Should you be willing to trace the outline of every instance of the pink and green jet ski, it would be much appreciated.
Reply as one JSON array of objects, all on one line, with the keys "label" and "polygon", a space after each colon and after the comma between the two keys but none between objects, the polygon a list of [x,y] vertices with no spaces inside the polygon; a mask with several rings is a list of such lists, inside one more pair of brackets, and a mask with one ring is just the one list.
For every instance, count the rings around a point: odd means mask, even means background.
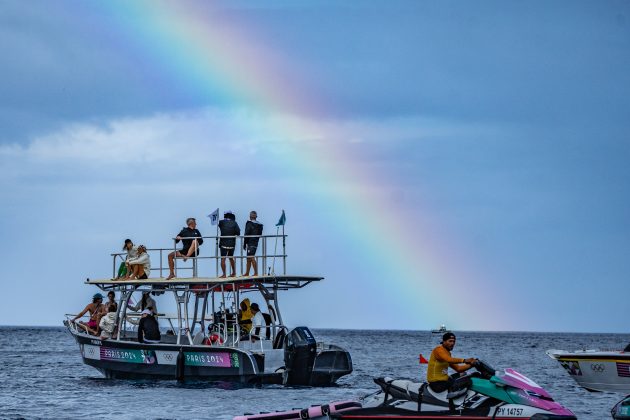
[{"label": "pink and green jet ski", "polygon": [[378,378],[374,380],[382,389],[364,398],[362,402],[362,408],[331,415],[335,419],[424,419],[424,420],[449,418],[466,419],[480,419],[489,418],[493,419],[552,420],[576,420],[576,416],[571,411],[555,401],[548,392],[530,379],[512,369],[506,369],[501,375],[483,361],[478,361],[475,367],[475,372],[468,374],[456,374],[457,378],[450,390],[439,393],[433,391],[427,384],[389,378]]}]

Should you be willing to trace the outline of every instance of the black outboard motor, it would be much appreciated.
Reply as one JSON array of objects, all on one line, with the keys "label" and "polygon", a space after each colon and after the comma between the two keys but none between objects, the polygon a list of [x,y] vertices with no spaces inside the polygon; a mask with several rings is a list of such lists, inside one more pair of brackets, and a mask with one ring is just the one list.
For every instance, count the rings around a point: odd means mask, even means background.
[{"label": "black outboard motor", "polygon": [[316,355],[317,346],[315,338],[307,327],[297,327],[288,333],[285,339],[285,351],[284,355],[285,367],[283,382],[286,385],[310,385],[313,367]]}]

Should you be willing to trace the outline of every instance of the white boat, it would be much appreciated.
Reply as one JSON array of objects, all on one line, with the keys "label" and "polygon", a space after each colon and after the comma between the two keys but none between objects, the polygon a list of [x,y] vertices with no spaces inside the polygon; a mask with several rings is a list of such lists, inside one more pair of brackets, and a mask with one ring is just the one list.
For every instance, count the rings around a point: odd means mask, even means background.
[{"label": "white boat", "polygon": [[445,325],[443,324],[437,329],[433,329],[431,332],[434,334],[442,334],[447,332],[448,331]]},{"label": "white boat", "polygon": [[630,393],[630,351],[630,345],[623,351],[582,350],[578,351],[549,350],[545,353],[550,357],[558,361],[561,365],[580,386],[590,391],[597,391]]}]

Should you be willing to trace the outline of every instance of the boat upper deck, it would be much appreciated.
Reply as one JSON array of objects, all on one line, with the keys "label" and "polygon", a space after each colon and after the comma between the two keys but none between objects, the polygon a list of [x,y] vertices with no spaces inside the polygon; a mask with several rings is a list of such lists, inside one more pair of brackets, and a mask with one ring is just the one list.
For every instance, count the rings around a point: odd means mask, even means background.
[{"label": "boat upper deck", "polygon": [[84,283],[98,286],[101,290],[110,290],[119,291],[132,289],[141,290],[185,290],[192,289],[197,291],[216,290],[226,290],[258,288],[260,286],[281,290],[298,289],[304,287],[310,283],[323,280],[323,277],[311,276],[287,275],[266,275],[262,276],[247,276],[220,278],[221,277],[201,277],[175,278],[168,280],[165,278],[156,278],[141,280],[99,279],[87,279]]},{"label": "boat upper deck", "polygon": [[[283,229],[282,235],[201,236],[203,243],[199,254],[184,258],[177,252],[178,240],[197,239],[201,238],[172,238],[173,244],[171,248],[145,248],[149,263],[143,262],[145,269],[151,266],[147,271],[148,279],[130,279],[125,276],[124,264],[129,257],[128,251],[110,253],[112,260],[112,273],[110,278],[87,279],[85,283],[95,285],[104,290],[197,290],[227,290],[257,288],[261,287],[283,290],[301,288],[315,281],[320,281],[324,277],[301,275],[291,275],[287,273],[286,236]],[[233,255],[223,256],[219,246],[222,240],[230,240],[234,242]],[[255,240],[259,253],[255,247],[252,255],[248,255],[245,249],[248,242]],[[235,274],[228,278],[219,274]],[[176,257],[170,262],[169,254]],[[261,275],[248,275],[252,271]],[[226,270],[221,269],[221,265],[227,265]],[[169,270],[171,262],[174,266]]]}]

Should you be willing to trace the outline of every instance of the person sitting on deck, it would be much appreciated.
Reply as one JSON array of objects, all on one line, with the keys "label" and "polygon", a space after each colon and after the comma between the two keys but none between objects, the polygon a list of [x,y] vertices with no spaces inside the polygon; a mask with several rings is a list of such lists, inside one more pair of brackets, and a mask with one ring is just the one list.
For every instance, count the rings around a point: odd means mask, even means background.
[{"label": "person sitting on deck", "polygon": [[142,297],[140,301],[134,305],[128,305],[127,308],[133,311],[140,312],[150,307],[154,315],[157,315],[157,306],[155,300],[151,297],[150,292],[146,291],[142,293]]},{"label": "person sitting on deck", "polygon": [[175,277],[174,268],[174,258],[182,258],[184,262],[189,258],[198,256],[199,252],[199,246],[203,244],[202,234],[196,228],[196,219],[191,217],[186,220],[187,227],[184,227],[176,237],[176,244],[181,240],[183,245],[183,249],[172,252],[168,255],[169,273],[167,280],[169,280]]},{"label": "person sitting on deck", "polygon": [[439,346],[435,347],[431,353],[427,370],[427,381],[432,390],[439,393],[450,389],[455,381],[453,378],[448,375],[448,370],[449,366],[457,372],[464,372],[470,369],[477,360],[473,358],[464,359],[460,358],[453,358],[451,354],[456,342],[456,337],[452,332],[448,332],[443,335],[442,342]]},{"label": "person sitting on deck", "polygon": [[235,220],[235,215],[229,210],[224,213],[224,219],[218,222],[221,237],[219,241],[220,253],[222,257],[221,260],[221,267],[222,273],[221,278],[226,278],[226,265],[225,260],[229,256],[231,272],[230,277],[236,277],[235,258],[233,257],[236,244],[236,238],[233,237],[240,235],[240,228]]},{"label": "person sitting on deck", "polygon": [[137,257],[128,259],[126,262],[127,268],[127,273],[126,279],[147,279],[151,269],[150,258],[144,245],[139,245],[137,251]]},{"label": "person sitting on deck", "polygon": [[158,322],[155,318],[152,311],[150,307],[142,311],[142,316],[139,323],[138,328],[138,343],[159,343],[161,339],[161,336]]},{"label": "person sitting on deck", "polygon": [[117,302],[115,300],[115,293],[114,291],[110,291],[107,293],[107,297],[108,299],[104,304],[103,312],[105,315],[108,311],[109,305],[113,304],[117,304]]},{"label": "person sitting on deck", "polygon": [[90,318],[87,323],[80,321],[76,326],[80,328],[93,335],[97,335],[99,327],[98,325],[98,321],[101,314],[103,297],[100,293],[93,294],[93,302],[89,304],[84,308],[82,312],[75,316],[71,321],[71,322],[75,323],[77,319],[81,318],[84,315],[89,312]]},{"label": "person sitting on deck", "polygon": [[[249,276],[250,268],[253,268],[253,276],[258,276],[257,262],[255,256],[259,241],[260,238],[256,237],[245,237],[243,246],[246,251],[247,259],[246,268],[244,276]],[[263,229],[263,225],[257,221],[257,215],[256,211],[250,211],[250,220],[247,221],[245,227],[245,236],[262,235]]]},{"label": "person sitting on deck", "polygon": [[108,305],[108,310],[107,314],[103,315],[100,320],[99,325],[101,332],[100,336],[101,340],[110,338],[113,336],[116,325],[116,321],[117,303],[112,303]]},{"label": "person sitting on deck", "polygon": [[249,298],[245,298],[240,304],[240,310],[238,316],[238,323],[241,331],[241,335],[245,336],[248,335],[252,327],[252,319],[253,315],[250,308],[250,302]]},{"label": "person sitting on deck", "polygon": [[250,339],[253,341],[261,339],[260,337],[264,334],[267,339],[267,324],[263,315],[257,303],[252,303],[250,308],[253,315],[252,320],[252,330],[250,330]]}]

